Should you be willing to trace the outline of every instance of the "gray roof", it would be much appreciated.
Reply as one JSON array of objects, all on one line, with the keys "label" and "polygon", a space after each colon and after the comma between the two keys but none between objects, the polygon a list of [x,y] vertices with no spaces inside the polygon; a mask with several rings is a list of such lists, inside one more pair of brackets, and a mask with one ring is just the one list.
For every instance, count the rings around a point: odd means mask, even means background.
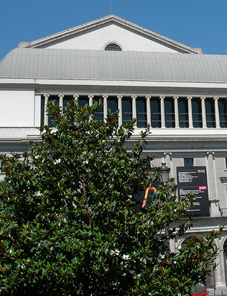
[{"label": "gray roof", "polygon": [[170,53],[138,52],[118,52],[91,50],[42,49],[22,48],[18,48],[11,51],[4,59],[0,61],[0,78],[26,78],[49,79],[66,79],[111,80],[120,81],[124,80],[133,81],[167,81],[202,82],[227,82],[227,56],[217,55],[192,54]]}]

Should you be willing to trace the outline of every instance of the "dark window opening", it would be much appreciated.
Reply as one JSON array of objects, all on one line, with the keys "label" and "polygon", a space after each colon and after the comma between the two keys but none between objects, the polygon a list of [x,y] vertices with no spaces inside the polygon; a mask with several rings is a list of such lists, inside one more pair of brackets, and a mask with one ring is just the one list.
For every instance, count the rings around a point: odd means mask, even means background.
[{"label": "dark window opening", "polygon": [[111,113],[115,114],[118,109],[118,100],[117,98],[113,96],[109,96],[107,99],[107,108]]},{"label": "dark window opening", "polygon": [[94,119],[98,121],[99,120],[103,120],[103,101],[102,97],[96,96],[98,97],[94,97],[93,100],[93,104],[96,103],[99,105],[100,104],[101,104],[99,108],[94,114]]},{"label": "dark window opening", "polygon": [[220,99],[218,100],[219,110],[220,126],[222,128],[227,128],[227,100],[225,99]]},{"label": "dark window opening", "polygon": [[179,99],[178,100],[178,104],[179,120],[179,126],[182,128],[187,128],[189,127],[188,112],[188,102],[186,98],[181,98]]},{"label": "dark window opening", "polygon": [[69,102],[72,104],[72,103],[74,100],[75,99],[71,96],[67,96],[67,95],[63,97],[63,113],[65,113],[66,108]]},{"label": "dark window opening", "polygon": [[79,106],[84,107],[86,104],[89,105],[89,100],[88,96],[79,96],[78,103]]},{"label": "dark window opening", "polygon": [[196,98],[194,99],[193,97],[192,102],[192,107],[193,123],[193,127],[196,128],[202,128],[202,113],[201,102],[200,98]]},{"label": "dark window opening", "polygon": [[118,45],[114,43],[112,43],[108,44],[105,48],[105,51],[122,51],[121,47]]},{"label": "dark window opening", "polygon": [[132,120],[132,99],[130,98],[124,97],[122,100],[122,122],[123,124],[128,123]]},{"label": "dark window opening", "polygon": [[151,98],[150,102],[151,122],[151,127],[154,128],[161,128],[161,116],[160,99],[158,98]]},{"label": "dark window opening", "polygon": [[184,167],[193,167],[193,158],[184,158]]},{"label": "dark window opening", "polygon": [[146,103],[146,99],[144,98],[137,98],[136,101],[136,110],[137,126],[138,128],[142,128],[147,127],[147,120]]},{"label": "dark window opening", "polygon": [[[48,99],[48,102],[53,102],[55,106],[59,106],[59,97],[57,95],[53,95],[54,96],[50,96]],[[54,118],[50,116],[48,118],[48,125],[51,127],[56,127],[56,122],[57,122],[56,118]]]},{"label": "dark window opening", "polygon": [[165,124],[166,128],[171,128],[175,127],[175,116],[174,107],[174,103],[173,99],[169,98],[168,100],[168,98],[164,100],[165,112]]},{"label": "dark window opening", "polygon": [[43,96],[41,96],[41,120],[40,118],[41,122],[40,121],[42,127],[43,125],[44,127],[44,123],[45,109],[45,97]]},{"label": "dark window opening", "polygon": [[216,127],[215,118],[215,111],[214,100],[213,98],[209,98],[205,100],[206,113],[206,117],[207,127],[210,128],[214,128]]}]

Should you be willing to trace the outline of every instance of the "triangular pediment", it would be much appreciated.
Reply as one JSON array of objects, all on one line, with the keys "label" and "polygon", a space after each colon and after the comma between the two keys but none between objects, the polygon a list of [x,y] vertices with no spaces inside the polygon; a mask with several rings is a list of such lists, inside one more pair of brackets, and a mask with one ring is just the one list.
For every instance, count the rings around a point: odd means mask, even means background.
[{"label": "triangular pediment", "polygon": [[20,43],[18,47],[35,48],[68,49],[81,49],[104,50],[107,45],[111,43],[118,44],[123,51],[137,51],[160,52],[187,53],[199,53],[199,49],[192,48],[168,38],[149,30],[111,14],[105,17],[80,25],[54,34],[28,43]]}]

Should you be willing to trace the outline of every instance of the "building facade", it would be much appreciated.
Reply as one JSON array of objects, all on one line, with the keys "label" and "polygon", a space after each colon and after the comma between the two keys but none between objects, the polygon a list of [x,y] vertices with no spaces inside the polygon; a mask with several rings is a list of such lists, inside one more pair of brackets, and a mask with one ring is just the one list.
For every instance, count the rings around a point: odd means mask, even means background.
[{"label": "building facade", "polygon": [[[82,105],[87,103],[91,105],[96,101],[102,100],[103,106],[95,116],[99,119],[105,118],[109,108],[113,111],[119,110],[119,125],[136,118],[136,129],[132,138],[128,143],[128,149],[132,148],[133,144],[138,138],[141,130],[150,125],[151,133],[147,139],[148,144],[145,153],[156,156],[152,164],[159,167],[164,161],[170,169],[170,175],[179,182],[186,182],[198,167],[198,172],[205,171],[206,184],[202,183],[197,187],[198,198],[207,199],[206,211],[201,210],[203,203],[198,202],[198,212],[195,211],[194,226],[183,239],[169,242],[173,251],[188,237],[199,234],[203,236],[210,230],[217,229],[219,225],[226,225],[227,215],[227,56],[209,55],[203,54],[202,49],[189,47],[113,15],[108,16],[31,42],[20,42],[17,48],[8,53],[0,62],[0,153],[8,153],[10,148],[17,152],[26,151],[28,140],[40,141],[38,126],[45,124],[54,124],[45,112],[45,106],[50,99],[63,107],[72,99],[78,99],[78,103]],[[216,242],[219,249],[218,266],[214,275],[216,286],[226,285],[227,230],[225,228]],[[214,284],[211,279],[210,285]]]}]

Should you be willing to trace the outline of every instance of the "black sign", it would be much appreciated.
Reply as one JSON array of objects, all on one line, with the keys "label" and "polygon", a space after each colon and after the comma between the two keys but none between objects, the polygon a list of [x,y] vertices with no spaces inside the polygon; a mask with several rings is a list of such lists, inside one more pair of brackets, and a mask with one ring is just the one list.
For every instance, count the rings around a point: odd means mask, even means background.
[{"label": "black sign", "polygon": [[206,167],[202,166],[198,166],[194,167],[178,167],[177,170],[178,188],[178,192],[179,198],[185,197],[190,193],[194,194],[196,198],[193,201],[193,207],[186,211],[186,215],[209,215],[209,208],[208,193],[207,182]]}]

